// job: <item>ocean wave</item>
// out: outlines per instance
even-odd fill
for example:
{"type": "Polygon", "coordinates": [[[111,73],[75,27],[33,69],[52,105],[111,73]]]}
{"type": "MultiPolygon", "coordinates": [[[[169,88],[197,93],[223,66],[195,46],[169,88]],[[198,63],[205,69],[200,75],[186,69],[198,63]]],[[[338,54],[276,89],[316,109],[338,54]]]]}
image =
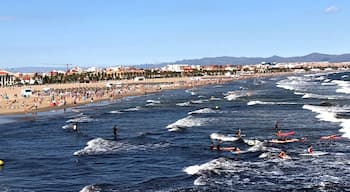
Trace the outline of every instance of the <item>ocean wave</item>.
{"type": "Polygon", "coordinates": [[[210,135],[210,139],[214,140],[227,141],[235,141],[239,140],[239,137],[232,136],[228,135],[224,135],[219,133],[213,133],[210,135]]]}
{"type": "Polygon", "coordinates": [[[272,102],[256,101],[249,101],[247,104],[248,106],[260,104],[258,105],[294,105],[299,103],[291,102],[272,102]]]}
{"type": "Polygon", "coordinates": [[[191,100],[190,102],[193,104],[199,104],[210,101],[207,99],[200,99],[198,100],[191,100]]]}
{"type": "Polygon", "coordinates": [[[162,103],[158,100],[152,100],[150,99],[145,102],[148,104],[144,105],[147,107],[154,106],[161,104],[162,103]]]}
{"type": "Polygon", "coordinates": [[[79,191],[81,192],[99,192],[103,191],[101,187],[93,185],[88,185],[86,186],[79,191]]]}
{"type": "Polygon", "coordinates": [[[217,113],[217,110],[214,110],[210,108],[205,108],[201,109],[189,112],[188,114],[190,115],[193,114],[206,114],[213,113],[217,113]]]}
{"type": "Polygon", "coordinates": [[[229,164],[226,158],[217,158],[219,159],[215,159],[203,164],[199,165],[195,165],[184,168],[183,171],[190,175],[193,175],[198,174],[203,171],[215,171],[215,169],[221,168],[225,166],[225,165],[230,166],[227,164],[229,164]]]}
{"type": "Polygon", "coordinates": [[[311,98],[316,99],[326,99],[330,100],[345,99],[343,96],[339,95],[323,95],[311,93],[305,93],[302,97],[303,99],[307,99],[311,98]]]}
{"type": "MultiPolygon", "coordinates": [[[[350,183],[342,176],[336,175],[325,175],[323,171],[327,170],[334,169],[334,166],[324,161],[320,162],[312,159],[309,160],[309,165],[305,167],[304,165],[294,161],[282,160],[277,157],[278,153],[267,152],[260,154],[259,159],[264,158],[264,161],[243,161],[221,157],[202,164],[193,165],[184,168],[183,171],[189,175],[194,175],[198,176],[194,181],[194,185],[216,186],[220,186],[221,189],[225,188],[230,189],[234,186],[240,186],[240,189],[244,189],[248,191],[257,189],[256,185],[260,185],[259,189],[274,190],[279,189],[282,184],[285,189],[291,190],[300,189],[324,189],[327,191],[327,187],[332,186],[328,189],[339,189],[337,191],[346,188],[350,183]],[[304,181],[296,185],[290,185],[297,180],[304,181]],[[288,170],[293,170],[292,172],[288,170]]],[[[343,161],[336,167],[345,167],[347,162],[343,161]]],[[[348,169],[343,172],[343,176],[349,173],[348,169]]]]}
{"type": "Polygon", "coordinates": [[[190,102],[184,102],[182,103],[178,103],[175,105],[185,107],[190,106],[190,102]]]}
{"type": "Polygon", "coordinates": [[[350,112],[349,110],[349,106],[345,106],[341,107],[337,106],[320,106],[308,105],[304,105],[303,108],[311,111],[317,113],[316,118],[320,119],[322,121],[332,122],[335,123],[339,123],[342,128],[338,131],[343,132],[343,137],[349,138],[350,140],[350,119],[345,118],[339,118],[338,112],[339,113],[350,112]]]}
{"type": "Polygon", "coordinates": [[[138,106],[130,108],[129,108],[122,110],[125,112],[131,112],[138,111],[142,109],[142,107],[138,106]]]}
{"type": "Polygon", "coordinates": [[[194,96],[198,94],[197,93],[191,90],[186,90],[185,92],[189,93],[194,96]]]}
{"type": "Polygon", "coordinates": [[[248,91],[230,91],[224,94],[225,96],[224,98],[229,101],[235,100],[239,98],[244,97],[252,96],[252,92],[248,91]]]}
{"type": "Polygon", "coordinates": [[[183,128],[197,127],[202,126],[207,124],[211,121],[213,121],[213,118],[198,118],[194,117],[191,115],[190,115],[186,117],[178,120],[175,122],[165,127],[169,129],[169,131],[178,131],[182,129],[183,128]]]}
{"type": "Polygon", "coordinates": [[[79,123],[90,122],[94,121],[94,119],[88,116],[84,116],[86,115],[79,117],[67,120],[66,123],[70,123],[75,122],[79,123]]]}
{"type": "Polygon", "coordinates": [[[209,100],[212,101],[219,101],[223,99],[220,98],[216,98],[218,97],[211,96],[209,100]]]}
{"type": "Polygon", "coordinates": [[[114,111],[110,111],[107,113],[114,114],[119,114],[123,113],[123,112],[116,110],[112,110],[114,111]]]}
{"type": "Polygon", "coordinates": [[[287,77],[287,79],[279,80],[281,81],[276,82],[276,86],[280,88],[287,89],[285,90],[298,91],[304,91],[308,89],[308,87],[309,87],[315,84],[315,83],[311,81],[311,78],[304,77],[300,76],[289,76],[291,77],[287,77]]]}
{"type": "Polygon", "coordinates": [[[63,125],[62,128],[63,129],[73,129],[73,124],[65,124],[67,125],[63,125]]]}
{"type": "Polygon", "coordinates": [[[335,83],[340,87],[340,88],[336,90],[336,92],[348,94],[350,94],[350,82],[348,81],[336,80],[331,81],[335,83]]]}
{"type": "Polygon", "coordinates": [[[150,99],[145,102],[150,103],[160,104],[161,102],[158,100],[152,100],[150,99]]]}
{"type": "Polygon", "coordinates": [[[84,149],[74,152],[74,155],[78,156],[89,155],[113,154],[118,152],[121,151],[140,150],[144,150],[160,148],[169,146],[169,144],[165,143],[154,144],[138,145],[132,145],[127,143],[112,141],[114,140],[108,140],[100,138],[96,138],[87,142],[87,146],[84,149]]]}

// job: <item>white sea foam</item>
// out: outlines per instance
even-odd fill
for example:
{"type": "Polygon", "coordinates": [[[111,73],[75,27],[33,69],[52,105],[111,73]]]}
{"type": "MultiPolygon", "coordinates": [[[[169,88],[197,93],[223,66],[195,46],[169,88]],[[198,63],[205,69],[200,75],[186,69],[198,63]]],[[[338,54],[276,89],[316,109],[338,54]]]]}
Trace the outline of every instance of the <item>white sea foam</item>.
{"type": "Polygon", "coordinates": [[[301,97],[304,99],[314,98],[315,99],[324,99],[333,100],[345,98],[343,96],[337,95],[323,95],[311,93],[306,93],[301,97]]]}
{"type": "Polygon", "coordinates": [[[168,125],[169,126],[165,127],[169,129],[169,131],[177,131],[182,129],[183,128],[196,127],[204,125],[208,123],[208,122],[214,120],[211,118],[198,118],[194,117],[191,115],[188,116],[184,118],[180,119],[173,123],[168,125]]]}
{"type": "Polygon", "coordinates": [[[240,138],[238,137],[232,136],[220,134],[221,133],[213,133],[210,135],[210,139],[214,140],[229,141],[236,141],[240,138]]]}
{"type": "Polygon", "coordinates": [[[348,94],[350,94],[350,82],[348,81],[336,80],[331,81],[335,83],[340,87],[340,88],[336,90],[336,92],[348,94]]]}
{"type": "Polygon", "coordinates": [[[210,101],[207,99],[201,99],[199,100],[191,100],[191,103],[195,104],[199,104],[210,101]]]}
{"type": "Polygon", "coordinates": [[[123,111],[128,112],[138,111],[143,108],[139,106],[136,106],[136,107],[124,109],[123,111]]]}
{"type": "Polygon", "coordinates": [[[315,85],[314,84],[309,77],[291,76],[289,77],[286,78],[288,79],[284,79],[277,82],[276,85],[277,87],[289,90],[296,91],[303,91],[307,90],[307,88],[313,85],[315,85]]]}
{"type": "Polygon", "coordinates": [[[158,100],[148,100],[145,102],[149,103],[153,103],[158,104],[162,103],[158,100]]]}
{"type": "Polygon", "coordinates": [[[209,100],[212,101],[218,101],[223,99],[220,98],[216,98],[218,97],[211,96],[209,100]]]}
{"type": "Polygon", "coordinates": [[[248,106],[260,104],[258,105],[292,105],[297,104],[299,103],[291,102],[271,102],[255,101],[249,101],[247,104],[248,106]]]}
{"type": "Polygon", "coordinates": [[[305,105],[304,104],[303,109],[307,109],[316,113],[318,113],[319,114],[315,117],[323,121],[331,122],[335,123],[339,123],[342,128],[338,131],[345,133],[343,135],[343,137],[346,137],[350,139],[350,119],[347,119],[337,118],[337,113],[340,112],[349,112],[349,110],[348,106],[338,107],[340,106],[334,107],[317,106],[311,105],[305,105]]]}
{"type": "Polygon", "coordinates": [[[145,150],[159,148],[166,147],[170,145],[168,144],[156,144],[136,145],[132,145],[127,143],[112,141],[114,140],[108,140],[100,138],[96,138],[87,142],[87,146],[84,149],[74,152],[74,155],[78,156],[87,155],[94,155],[109,154],[113,154],[120,151],[139,150],[145,150]]]}
{"type": "Polygon", "coordinates": [[[66,123],[76,122],[81,123],[86,122],[90,122],[94,121],[94,119],[90,117],[86,116],[83,116],[79,117],[67,120],[66,123]]]}
{"type": "Polygon", "coordinates": [[[185,92],[189,93],[194,96],[195,95],[197,95],[194,91],[190,90],[186,90],[185,92]]]}
{"type": "Polygon", "coordinates": [[[213,113],[217,113],[217,111],[210,108],[204,108],[202,109],[197,110],[193,111],[192,111],[188,113],[189,115],[194,114],[206,114],[213,113]]]}
{"type": "Polygon", "coordinates": [[[71,124],[67,124],[63,126],[62,125],[62,129],[73,129],[73,125],[71,124]]]}
{"type": "Polygon", "coordinates": [[[230,91],[224,94],[225,96],[224,98],[228,100],[229,101],[235,100],[242,97],[247,97],[252,95],[253,94],[249,91],[243,91],[245,90],[241,91],[243,90],[239,91],[230,91]]]}
{"type": "Polygon", "coordinates": [[[260,154],[259,158],[264,158],[264,160],[252,161],[246,161],[223,158],[223,157],[209,161],[205,163],[186,167],[182,170],[189,175],[196,175],[197,177],[194,181],[194,185],[223,186],[240,186],[248,190],[255,190],[250,186],[258,184],[271,190],[280,188],[280,180],[283,184],[285,189],[291,190],[295,189],[295,185],[291,185],[287,184],[297,180],[301,180],[303,181],[299,187],[312,188],[319,186],[320,183],[325,183],[324,186],[328,183],[338,183],[343,182],[345,187],[350,183],[345,179],[344,174],[339,177],[333,174],[325,175],[324,171],[334,170],[335,167],[340,168],[345,172],[349,174],[349,169],[346,169],[347,165],[345,160],[341,161],[338,165],[329,164],[329,161],[320,160],[319,158],[308,158],[307,162],[308,166],[304,167],[305,159],[301,158],[295,158],[295,161],[291,161],[280,159],[278,156],[278,152],[267,152],[260,154]],[[296,170],[292,173],[284,171],[290,169],[296,170]],[[279,181],[278,184],[269,182],[270,181],[279,181]],[[254,183],[251,183],[251,178],[255,178],[254,183]],[[304,163],[299,162],[304,160],[304,163]]]}
{"type": "Polygon", "coordinates": [[[228,162],[224,159],[226,158],[217,158],[219,159],[215,159],[201,165],[195,165],[184,168],[183,171],[190,175],[192,175],[200,173],[202,171],[214,171],[214,170],[223,166],[228,162]]]}
{"type": "Polygon", "coordinates": [[[190,106],[190,102],[184,102],[182,103],[178,103],[175,105],[185,107],[190,106]]]}
{"type": "Polygon", "coordinates": [[[109,113],[114,114],[119,114],[123,113],[123,112],[116,110],[112,110],[114,111],[110,111],[109,113]]]}
{"type": "Polygon", "coordinates": [[[85,186],[82,190],[81,188],[80,192],[99,192],[103,191],[100,187],[92,185],[89,185],[85,186]]]}
{"type": "Polygon", "coordinates": [[[299,92],[294,92],[295,95],[305,95],[305,93],[299,92]]]}
{"type": "Polygon", "coordinates": [[[336,83],[327,81],[328,82],[324,81],[324,82],[320,84],[323,86],[331,86],[338,85],[336,83]]]}

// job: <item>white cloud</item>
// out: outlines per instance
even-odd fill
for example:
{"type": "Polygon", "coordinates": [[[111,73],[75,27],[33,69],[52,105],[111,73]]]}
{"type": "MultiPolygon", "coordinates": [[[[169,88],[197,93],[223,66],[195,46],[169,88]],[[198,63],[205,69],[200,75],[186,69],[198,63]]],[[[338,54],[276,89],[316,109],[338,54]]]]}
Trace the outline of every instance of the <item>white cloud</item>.
{"type": "Polygon", "coordinates": [[[0,14],[0,21],[9,21],[17,19],[15,18],[17,17],[11,16],[1,16],[0,14]]]}
{"type": "Polygon", "coordinates": [[[323,11],[328,14],[329,14],[338,12],[340,9],[338,7],[334,6],[330,6],[328,7],[323,11]]]}

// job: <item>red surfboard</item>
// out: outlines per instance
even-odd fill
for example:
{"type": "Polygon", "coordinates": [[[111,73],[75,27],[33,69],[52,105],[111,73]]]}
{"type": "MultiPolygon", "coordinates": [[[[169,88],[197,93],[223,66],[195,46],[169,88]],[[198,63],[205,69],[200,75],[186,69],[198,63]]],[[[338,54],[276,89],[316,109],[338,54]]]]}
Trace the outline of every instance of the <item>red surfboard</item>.
{"type": "Polygon", "coordinates": [[[276,136],[280,136],[280,137],[293,135],[296,133],[293,131],[289,132],[281,133],[276,133],[276,136]]]}

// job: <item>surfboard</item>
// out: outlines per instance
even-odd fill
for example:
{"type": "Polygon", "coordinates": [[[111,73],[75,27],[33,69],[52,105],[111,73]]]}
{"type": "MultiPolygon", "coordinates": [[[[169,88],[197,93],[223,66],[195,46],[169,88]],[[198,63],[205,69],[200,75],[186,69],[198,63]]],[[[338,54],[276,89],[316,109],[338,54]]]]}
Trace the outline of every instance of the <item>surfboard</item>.
{"type": "Polygon", "coordinates": [[[303,153],[298,155],[305,156],[320,156],[329,154],[326,152],[319,151],[315,151],[312,153],[303,153]]]}
{"type": "Polygon", "coordinates": [[[214,140],[229,141],[237,141],[239,138],[240,137],[228,136],[222,134],[216,133],[212,133],[210,136],[211,139],[214,140]]]}
{"type": "Polygon", "coordinates": [[[275,134],[277,135],[275,136],[280,136],[280,137],[293,135],[296,133],[293,131],[290,132],[280,133],[275,134]]]}
{"type": "Polygon", "coordinates": [[[341,137],[339,136],[333,135],[329,135],[331,136],[324,136],[319,139],[326,140],[334,140],[341,139],[341,137]]]}
{"type": "Polygon", "coordinates": [[[283,140],[273,139],[268,142],[273,143],[281,144],[286,143],[298,142],[300,140],[298,139],[293,139],[283,140]]]}
{"type": "Polygon", "coordinates": [[[281,159],[286,160],[293,159],[288,155],[283,156],[285,157],[278,157],[281,159]]]}

